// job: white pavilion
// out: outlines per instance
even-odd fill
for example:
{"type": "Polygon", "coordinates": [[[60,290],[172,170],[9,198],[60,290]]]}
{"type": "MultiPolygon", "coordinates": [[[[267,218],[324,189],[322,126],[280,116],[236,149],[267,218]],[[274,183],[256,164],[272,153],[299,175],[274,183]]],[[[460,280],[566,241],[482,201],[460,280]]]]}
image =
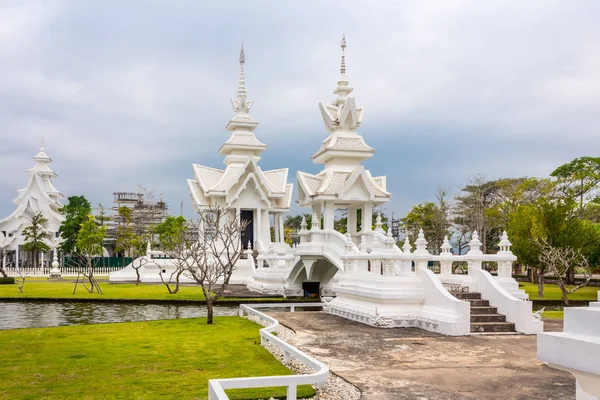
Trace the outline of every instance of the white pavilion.
{"type": "MultiPolygon", "coordinates": [[[[35,165],[26,171],[28,175],[28,182],[25,188],[18,190],[18,196],[13,200],[17,207],[9,216],[0,221],[0,233],[3,237],[0,242],[6,251],[5,261],[12,265],[24,265],[26,261],[26,254],[23,250],[24,239],[21,235],[22,230],[28,225],[28,214],[41,212],[48,221],[48,230],[54,241],[46,244],[52,247],[58,243],[59,239],[58,230],[64,218],[60,212],[62,195],[54,186],[52,181],[57,175],[51,168],[52,159],[45,153],[43,139],[39,152],[33,158],[35,165]]],[[[44,261],[45,255],[41,254],[41,265],[44,261]]]]}
{"type": "Polygon", "coordinates": [[[361,232],[372,231],[372,211],[374,206],[386,203],[392,196],[386,190],[386,176],[373,177],[361,163],[374,155],[375,149],[367,145],[361,135],[356,132],[363,118],[365,109],[356,107],[355,98],[349,96],[353,90],[346,77],[345,51],[346,42],[344,37],[342,41],[341,76],[333,93],[338,97],[330,104],[318,104],[326,128],[329,134],[318,150],[311,158],[315,164],[324,164],[324,169],[316,175],[298,171],[297,175],[298,185],[298,202],[300,206],[311,207],[313,215],[320,221],[322,216],[324,229],[334,229],[334,213],[336,209],[347,209],[347,232],[355,236],[357,232],[357,210],[361,208],[361,232]]]}
{"type": "Polygon", "coordinates": [[[248,101],[244,75],[245,57],[243,46],[240,53],[240,74],[237,95],[231,102],[235,115],[227,124],[226,129],[231,132],[231,137],[220,147],[219,154],[225,156],[224,163],[227,168],[223,170],[197,164],[193,164],[194,178],[187,181],[194,209],[198,212],[205,210],[215,204],[234,211],[250,224],[244,234],[243,242],[245,247],[250,243],[255,249],[268,248],[271,241],[271,217],[273,218],[274,244],[284,244],[283,221],[282,214],[289,211],[294,184],[287,184],[288,168],[265,171],[261,169],[258,163],[267,146],[256,138],[254,132],[259,123],[248,114],[254,101],[248,101]]]}
{"type": "MultiPolygon", "coordinates": [[[[251,250],[265,251],[269,249],[276,249],[280,251],[291,251],[291,247],[285,243],[283,228],[283,214],[289,211],[294,185],[287,183],[288,168],[265,171],[261,169],[258,163],[267,146],[256,138],[254,132],[259,123],[248,114],[253,102],[248,100],[244,74],[245,56],[243,46],[240,52],[240,74],[236,98],[231,100],[235,114],[225,128],[232,133],[228,140],[224,142],[219,151],[224,157],[225,170],[223,170],[193,163],[194,178],[187,181],[195,212],[209,211],[211,206],[220,206],[249,223],[242,237],[242,243],[248,257],[239,259],[230,280],[231,284],[245,284],[252,280],[254,269],[254,261],[251,250]],[[275,233],[272,241],[271,227],[275,233]]],[[[159,269],[167,271],[174,269],[171,260],[158,258],[140,269],[141,282],[160,282],[159,269]]],[[[136,279],[136,274],[131,265],[121,270],[110,274],[110,281],[115,282],[131,281],[136,279]]],[[[152,257],[162,252],[150,250],[145,257],[152,257]]],[[[183,276],[182,281],[191,281],[189,277],[183,276]]]]}

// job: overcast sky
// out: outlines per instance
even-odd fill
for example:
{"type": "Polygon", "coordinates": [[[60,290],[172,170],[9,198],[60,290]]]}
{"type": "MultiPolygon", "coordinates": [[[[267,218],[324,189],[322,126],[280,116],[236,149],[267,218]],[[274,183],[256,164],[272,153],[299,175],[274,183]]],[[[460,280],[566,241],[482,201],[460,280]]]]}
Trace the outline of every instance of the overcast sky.
{"type": "Polygon", "coordinates": [[[243,41],[246,52],[246,78],[249,98],[255,102],[251,113],[260,123],[255,135],[269,146],[260,163],[263,169],[289,167],[293,186],[297,169],[317,173],[321,168],[309,159],[327,135],[317,107],[319,101],[331,101],[339,74],[340,36],[347,34],[347,74],[358,104],[366,109],[360,132],[377,153],[366,165],[374,175],[385,175],[393,197],[385,211],[404,215],[413,205],[433,199],[436,187],[443,186],[455,193],[476,173],[487,177],[546,176],[557,166],[581,155],[599,156],[600,143],[600,0],[528,1],[297,1],[223,1],[210,5],[200,1],[44,0],[40,1],[0,0],[0,219],[12,212],[17,190],[26,186],[26,169],[32,167],[42,134],[58,175],[54,185],[66,196],[83,194],[93,203],[111,204],[113,191],[130,191],[139,183],[160,192],[177,215],[182,200],[186,216],[192,212],[185,179],[193,177],[192,162],[223,168],[218,148],[229,136],[224,127],[233,114],[229,101],[237,88],[239,47],[243,41]]]}

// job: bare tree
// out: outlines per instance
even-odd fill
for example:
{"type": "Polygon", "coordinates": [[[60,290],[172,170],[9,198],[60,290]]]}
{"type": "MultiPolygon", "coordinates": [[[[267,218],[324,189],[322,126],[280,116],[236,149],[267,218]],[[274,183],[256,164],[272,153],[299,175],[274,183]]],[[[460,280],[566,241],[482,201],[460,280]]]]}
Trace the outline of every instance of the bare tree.
{"type": "Polygon", "coordinates": [[[185,272],[201,286],[207,305],[207,324],[213,324],[213,305],[223,294],[235,269],[235,265],[239,259],[243,250],[241,241],[243,232],[247,228],[248,222],[243,220],[232,210],[227,210],[218,206],[213,206],[207,211],[200,213],[200,219],[196,227],[198,234],[197,240],[189,247],[188,252],[190,262],[185,272]]]}
{"type": "MultiPolygon", "coordinates": [[[[169,273],[168,279],[165,279],[166,271],[159,267],[159,274],[161,281],[166,287],[170,294],[176,294],[179,290],[181,275],[190,268],[194,258],[189,253],[195,249],[198,235],[198,223],[193,223],[183,224],[183,220],[179,223],[173,219],[172,228],[167,234],[161,234],[160,244],[163,252],[167,257],[171,259],[175,269],[169,273]]],[[[167,223],[172,220],[168,218],[167,223]]]]}
{"type": "Polygon", "coordinates": [[[552,246],[545,238],[533,239],[540,251],[539,256],[540,263],[546,266],[556,277],[562,293],[562,300],[565,306],[569,305],[568,295],[588,285],[592,275],[591,269],[588,260],[582,253],[580,249],[569,247],[558,247],[552,246]],[[565,279],[570,270],[577,270],[584,273],[584,281],[568,290],[565,279]]]}

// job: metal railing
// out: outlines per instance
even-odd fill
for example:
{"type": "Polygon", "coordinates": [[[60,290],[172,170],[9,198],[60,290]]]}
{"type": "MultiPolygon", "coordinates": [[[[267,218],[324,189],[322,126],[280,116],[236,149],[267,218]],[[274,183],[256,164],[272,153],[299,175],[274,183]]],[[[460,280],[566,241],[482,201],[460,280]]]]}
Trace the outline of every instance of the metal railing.
{"type": "Polygon", "coordinates": [[[324,303],[302,303],[270,304],[250,305],[242,304],[239,309],[239,315],[244,317],[244,313],[250,316],[256,317],[263,323],[269,324],[264,328],[260,329],[261,345],[265,346],[269,343],[282,351],[284,364],[288,363],[292,357],[315,371],[311,374],[280,376],[271,376],[221,379],[211,379],[208,386],[209,400],[229,400],[225,390],[236,389],[274,387],[287,387],[287,400],[297,400],[297,385],[315,384],[319,387],[324,387],[329,375],[329,368],[324,364],[272,334],[279,331],[279,321],[257,310],[256,308],[289,308],[293,312],[295,308],[322,307],[324,303]]]}

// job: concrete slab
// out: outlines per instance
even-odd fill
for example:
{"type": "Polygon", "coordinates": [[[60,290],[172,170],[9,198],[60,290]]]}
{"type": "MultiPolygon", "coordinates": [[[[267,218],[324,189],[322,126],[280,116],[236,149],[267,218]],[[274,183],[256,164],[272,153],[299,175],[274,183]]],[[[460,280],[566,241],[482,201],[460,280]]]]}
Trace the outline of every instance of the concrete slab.
{"type": "MultiPolygon", "coordinates": [[[[321,312],[297,312],[293,313],[269,313],[297,333],[291,342],[304,351],[317,357],[328,365],[332,371],[359,387],[363,394],[362,399],[452,400],[465,399],[507,399],[538,400],[575,398],[575,380],[570,374],[544,366],[536,357],[536,335],[493,335],[462,337],[451,337],[411,328],[379,329],[321,312]]],[[[562,330],[562,321],[551,321],[550,330],[562,330]]]]}

